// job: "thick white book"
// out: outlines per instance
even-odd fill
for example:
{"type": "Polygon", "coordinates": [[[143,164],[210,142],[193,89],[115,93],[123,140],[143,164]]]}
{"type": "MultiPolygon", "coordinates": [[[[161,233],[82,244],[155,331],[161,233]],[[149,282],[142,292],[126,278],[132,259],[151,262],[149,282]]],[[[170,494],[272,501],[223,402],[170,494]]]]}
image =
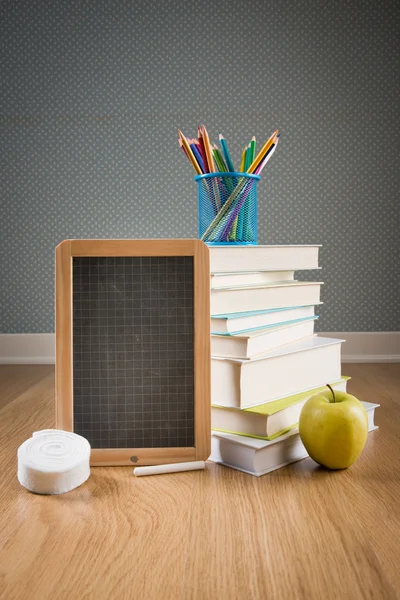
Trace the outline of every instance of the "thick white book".
{"type": "Polygon", "coordinates": [[[253,358],[276,348],[290,344],[310,336],[314,335],[314,326],[315,320],[319,317],[314,316],[290,322],[284,325],[273,325],[264,329],[252,331],[241,334],[228,336],[219,334],[215,334],[211,335],[211,354],[214,356],[247,359],[253,358]]]}
{"type": "Polygon", "coordinates": [[[368,430],[369,432],[379,428],[379,426],[375,425],[375,409],[379,407],[381,405],[379,404],[366,402],[362,401],[362,405],[363,404],[368,416],[368,430]]]}
{"type": "Polygon", "coordinates": [[[344,340],[314,336],[298,342],[272,351],[250,360],[212,357],[211,362],[211,403],[221,406],[229,406],[243,408],[255,406],[326,384],[326,382],[339,380],[341,376],[341,345],[344,340]]]}
{"type": "MultiPolygon", "coordinates": [[[[212,431],[211,452],[209,460],[255,476],[261,476],[307,457],[308,453],[302,443],[297,429],[293,429],[287,433],[271,441],[266,441],[238,435],[212,431]]],[[[374,422],[374,413],[379,404],[362,402],[367,412],[368,418],[368,432],[378,428],[374,422]]]]}
{"type": "Polygon", "coordinates": [[[309,305],[307,306],[301,306],[262,310],[258,311],[248,311],[224,314],[211,317],[211,333],[216,334],[233,335],[242,333],[247,331],[261,329],[273,325],[281,325],[296,320],[314,316],[315,312],[315,305],[309,305]]]}
{"type": "Polygon", "coordinates": [[[250,246],[230,245],[222,246],[209,246],[210,260],[210,269],[211,273],[244,271],[299,270],[318,269],[318,252],[321,245],[260,245],[250,246]]]}
{"type": "Polygon", "coordinates": [[[250,286],[267,284],[273,282],[294,281],[294,270],[290,271],[267,271],[220,273],[211,273],[210,289],[221,289],[234,286],[250,286]]]}
{"type": "Polygon", "coordinates": [[[251,311],[275,308],[291,307],[316,304],[320,302],[320,289],[323,282],[296,281],[291,282],[275,283],[261,286],[243,287],[234,287],[215,290],[211,290],[210,297],[210,307],[211,315],[217,315],[245,311],[251,311]]]}
{"type": "MultiPolygon", "coordinates": [[[[213,430],[269,440],[283,434],[297,426],[302,408],[309,398],[317,394],[328,390],[327,385],[289,396],[251,408],[243,409],[223,407],[212,405],[211,410],[211,426],[213,430]]],[[[338,381],[328,383],[337,391],[346,392],[348,377],[343,377],[338,381]]]]}

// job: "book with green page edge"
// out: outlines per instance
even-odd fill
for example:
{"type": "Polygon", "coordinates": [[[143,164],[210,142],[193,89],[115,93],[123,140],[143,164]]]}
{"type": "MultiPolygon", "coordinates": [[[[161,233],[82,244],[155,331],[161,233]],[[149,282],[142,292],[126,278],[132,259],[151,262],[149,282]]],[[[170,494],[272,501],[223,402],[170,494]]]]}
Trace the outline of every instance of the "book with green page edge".
{"type": "Polygon", "coordinates": [[[345,340],[313,335],[291,344],[283,346],[249,359],[230,358],[215,356],[211,356],[211,403],[229,407],[248,408],[256,406],[308,390],[312,390],[329,382],[339,380],[341,376],[341,345],[345,340]]]}
{"type": "MultiPolygon", "coordinates": [[[[326,386],[320,386],[310,390],[281,398],[271,402],[254,407],[243,409],[231,407],[223,407],[213,404],[211,411],[211,426],[212,430],[265,440],[272,440],[296,427],[298,423],[300,412],[306,401],[312,396],[326,390],[326,386]]],[[[346,391],[347,382],[351,378],[343,376],[338,380],[329,384],[338,391],[346,391]]]]}
{"type": "MultiPolygon", "coordinates": [[[[272,440],[264,440],[227,433],[213,431],[211,453],[209,460],[244,472],[254,476],[260,476],[307,457],[308,456],[296,427],[285,434],[272,440]]],[[[374,413],[379,404],[361,401],[367,413],[368,419],[368,431],[370,432],[378,428],[374,421],[374,413]]]]}

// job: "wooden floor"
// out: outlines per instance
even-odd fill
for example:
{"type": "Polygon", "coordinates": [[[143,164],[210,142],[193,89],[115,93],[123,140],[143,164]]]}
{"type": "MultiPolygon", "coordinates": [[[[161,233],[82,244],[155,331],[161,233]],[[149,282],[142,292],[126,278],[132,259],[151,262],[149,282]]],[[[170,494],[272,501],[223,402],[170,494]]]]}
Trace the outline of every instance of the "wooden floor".
{"type": "Polygon", "coordinates": [[[391,599],[400,598],[400,463],[400,364],[382,365],[343,365],[343,373],[352,376],[348,390],[361,399],[382,404],[376,412],[376,422],[381,428],[370,433],[365,450],[356,464],[347,471],[329,472],[321,469],[309,458],[259,479],[209,462],[206,471],[134,479],[131,467],[93,468],[89,481],[78,489],[61,496],[40,496],[29,493],[19,485],[16,476],[16,450],[33,431],[54,426],[54,368],[50,366],[0,366],[0,451],[1,467],[0,496],[0,599],[90,599],[203,599],[324,600],[391,599]]]}

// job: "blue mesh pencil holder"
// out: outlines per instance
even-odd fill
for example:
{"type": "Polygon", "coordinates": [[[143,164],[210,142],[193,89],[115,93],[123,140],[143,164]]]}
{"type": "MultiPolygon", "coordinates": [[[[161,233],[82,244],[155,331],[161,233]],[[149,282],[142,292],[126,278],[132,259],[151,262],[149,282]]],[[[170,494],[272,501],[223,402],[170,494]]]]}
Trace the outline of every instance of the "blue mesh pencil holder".
{"type": "Polygon", "coordinates": [[[257,186],[260,176],[244,173],[231,172],[227,173],[218,172],[209,174],[199,175],[194,178],[198,185],[198,228],[199,238],[208,244],[217,245],[247,244],[256,245],[258,224],[257,213],[257,186]]]}

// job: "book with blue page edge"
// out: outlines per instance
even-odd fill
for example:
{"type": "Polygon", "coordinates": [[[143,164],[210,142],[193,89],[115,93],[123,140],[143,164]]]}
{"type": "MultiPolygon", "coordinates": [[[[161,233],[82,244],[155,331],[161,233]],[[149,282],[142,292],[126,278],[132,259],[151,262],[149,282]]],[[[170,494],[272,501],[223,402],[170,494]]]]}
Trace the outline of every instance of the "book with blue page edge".
{"type": "Polygon", "coordinates": [[[221,334],[211,335],[211,352],[212,356],[230,357],[235,358],[250,359],[271,350],[294,343],[309,336],[315,335],[314,330],[314,323],[319,317],[313,316],[295,320],[284,323],[268,326],[262,329],[257,329],[233,335],[231,334],[221,334]]]}
{"type": "Polygon", "coordinates": [[[271,325],[283,324],[296,319],[315,316],[315,306],[322,304],[321,302],[316,304],[295,306],[282,308],[267,309],[252,311],[245,311],[230,313],[226,313],[211,315],[211,334],[218,334],[233,335],[248,331],[264,328],[271,325]]]}

